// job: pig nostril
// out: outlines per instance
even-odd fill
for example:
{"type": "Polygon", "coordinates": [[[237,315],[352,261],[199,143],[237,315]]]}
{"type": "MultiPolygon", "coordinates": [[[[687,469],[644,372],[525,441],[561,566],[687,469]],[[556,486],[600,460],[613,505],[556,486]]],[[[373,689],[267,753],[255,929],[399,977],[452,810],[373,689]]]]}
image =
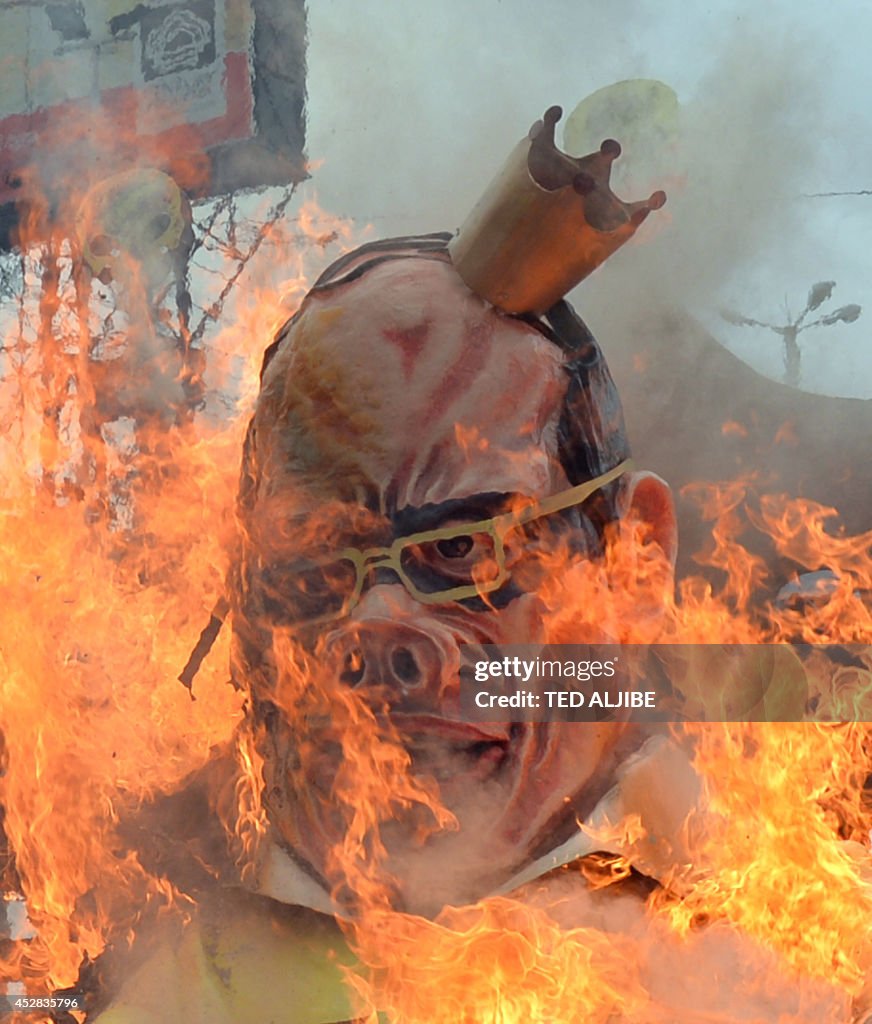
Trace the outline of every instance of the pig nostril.
{"type": "Polygon", "coordinates": [[[391,655],[391,667],[394,674],[402,684],[415,685],[421,681],[421,671],[413,654],[407,647],[396,647],[391,655]]]}
{"type": "Polygon", "coordinates": [[[352,650],[347,653],[344,660],[342,672],[340,674],[340,680],[345,683],[351,686],[357,686],[363,679],[365,671],[365,662],[362,653],[358,650],[352,650]]]}

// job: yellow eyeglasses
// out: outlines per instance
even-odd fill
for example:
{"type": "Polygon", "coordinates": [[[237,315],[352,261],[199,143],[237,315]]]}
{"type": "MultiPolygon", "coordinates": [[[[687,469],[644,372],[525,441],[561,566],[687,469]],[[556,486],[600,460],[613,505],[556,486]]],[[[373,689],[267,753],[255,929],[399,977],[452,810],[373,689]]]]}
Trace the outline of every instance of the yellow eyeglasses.
{"type": "Polygon", "coordinates": [[[481,596],[496,591],[510,576],[506,563],[505,538],[511,530],[553,513],[576,506],[632,468],[632,460],[626,460],[601,476],[512,511],[480,521],[458,523],[397,538],[390,546],[361,549],[349,547],[322,558],[299,559],[292,563],[263,569],[261,582],[273,607],[279,607],[282,620],[288,624],[316,624],[344,617],[359,601],[368,575],[376,570],[389,569],[416,601],[426,604],[448,603],[481,596]]]}

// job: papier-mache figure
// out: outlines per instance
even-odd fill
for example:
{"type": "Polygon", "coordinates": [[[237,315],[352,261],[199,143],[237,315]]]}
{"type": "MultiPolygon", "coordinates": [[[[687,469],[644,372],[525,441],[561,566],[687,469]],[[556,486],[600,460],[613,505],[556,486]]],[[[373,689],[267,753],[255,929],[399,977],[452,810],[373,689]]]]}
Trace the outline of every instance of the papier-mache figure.
{"type": "Polygon", "coordinates": [[[644,899],[689,855],[680,828],[700,792],[688,755],[669,739],[617,723],[470,724],[458,713],[459,644],[539,642],[545,628],[540,588],[558,549],[572,559],[600,560],[607,531],[628,516],[646,527],[651,557],[670,563],[677,534],[669,489],[661,479],[632,467],[618,395],[599,345],[562,296],[613,252],[665,198],[661,192],[635,205],[621,202],[609,190],[609,167],[621,148],[612,140],[584,159],[569,158],[553,145],[560,108],[552,108],[520,144],[459,233],[395,239],[365,245],[328,267],[265,354],[260,395],[246,441],[239,498],[240,552],[232,593],[235,680],[250,693],[250,724],[263,769],[263,799],[270,827],[250,881],[206,897],[188,927],[143,945],[100,1024],[169,1022],[333,1024],[356,1013],[341,969],[355,960],[337,923],[353,917],[358,899],[340,861],[348,822],[335,792],[349,748],[319,691],[353,694],[402,746],[411,778],[436,797],[452,825],[425,830],[411,809],[381,828],[379,856],[393,907],[432,919],[443,909],[502,893],[543,906],[562,924],[624,935],[638,950],[639,973],[650,995],[646,1021],[848,1021],[849,1009],[824,985],[799,987],[776,957],[722,923],[686,937],[651,932],[644,899]],[[561,870],[562,866],[622,854],[577,825],[638,816],[651,841],[623,882],[600,889],[588,885],[589,872],[561,870]]]}
{"type": "Polygon", "coordinates": [[[90,276],[114,294],[104,296],[107,323],[116,309],[124,314],[124,347],[113,344],[111,338],[96,336],[90,345],[91,372],[97,382],[103,416],[157,417],[164,421],[187,416],[202,398],[203,351],[191,345],[190,330],[191,299],[187,282],[187,267],[194,240],[190,202],[171,176],[153,167],[136,167],[100,180],[86,192],[76,210],[75,229],[78,255],[90,276]]]}

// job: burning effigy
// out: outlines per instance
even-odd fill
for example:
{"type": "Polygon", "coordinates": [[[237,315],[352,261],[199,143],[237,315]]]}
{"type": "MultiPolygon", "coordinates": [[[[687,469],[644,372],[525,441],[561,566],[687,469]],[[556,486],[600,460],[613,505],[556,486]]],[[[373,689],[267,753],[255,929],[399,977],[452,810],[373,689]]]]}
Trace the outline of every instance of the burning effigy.
{"type": "MultiPolygon", "coordinates": [[[[100,1024],[282,1020],[310,1024],[385,1020],[399,1024],[561,1022],[862,1021],[870,1006],[870,735],[860,713],[872,662],[852,649],[834,666],[813,651],[801,659],[785,640],[846,645],[869,640],[869,536],[831,536],[823,526],[828,511],[771,499],[757,524],[809,571],[828,565],[825,588],[797,589],[763,611],[742,600],[759,565],[732,534],[732,492],[708,494],[721,590],[699,576],[675,581],[676,517],[668,483],[633,463],[619,396],[600,345],[563,296],[611,255],[666,198],[624,204],[608,186],[617,142],[577,159],[554,146],[555,107],[518,145],[458,234],[427,234],[351,246],[308,289],[293,317],[275,330],[273,307],[245,328],[267,345],[251,417],[197,431],[191,409],[204,393],[203,358],[189,333],[173,348],[160,329],[167,263],[191,243],[185,202],[169,180],[150,173],[111,179],[77,207],[90,282],[109,278],[138,312],[131,351],[153,368],[145,409],[105,400],[101,379],[63,330],[65,296],[85,293],[72,251],[60,246],[47,334],[59,350],[53,381],[70,420],[66,433],[43,430],[13,474],[3,526],[12,557],[3,587],[27,592],[5,620],[1,802],[9,853],[3,884],[27,921],[3,948],[4,979],[24,987],[9,997],[100,1024]],[[464,648],[608,644],[663,648],[684,712],[641,723],[618,714],[591,721],[469,718],[460,700],[464,648]],[[125,202],[152,203],[151,234],[125,230],[125,202]],[[198,645],[190,639],[206,608],[212,617],[198,645]]],[[[21,409],[32,418],[44,396],[22,389],[21,409]]],[[[175,292],[183,321],[190,298],[175,292]]]]}

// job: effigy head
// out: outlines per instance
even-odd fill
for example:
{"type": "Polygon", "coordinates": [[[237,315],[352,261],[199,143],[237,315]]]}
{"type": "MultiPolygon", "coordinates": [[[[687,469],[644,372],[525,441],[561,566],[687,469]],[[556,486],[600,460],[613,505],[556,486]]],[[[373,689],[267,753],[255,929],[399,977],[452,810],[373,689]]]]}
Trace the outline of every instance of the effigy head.
{"type": "Polygon", "coordinates": [[[172,177],[154,168],[136,168],[112,176],[97,183],[84,196],[76,215],[76,232],[83,259],[93,276],[106,283],[114,279],[122,281],[137,275],[149,293],[157,288],[169,274],[176,254],[190,248],[191,212],[188,201],[172,177]]]}
{"type": "Polygon", "coordinates": [[[623,472],[629,454],[618,397],[599,347],[566,305],[552,313],[554,323],[505,315],[467,289],[447,257],[443,236],[374,244],[345,257],[325,274],[267,353],[260,395],[248,435],[240,496],[243,552],[236,596],[237,671],[250,688],[262,729],[267,805],[282,842],[320,876],[326,878],[337,825],[332,825],[331,766],[325,759],[321,779],[307,778],[304,793],[296,773],[301,728],[275,700],[271,640],[284,631],[333,682],[367,696],[398,732],[415,775],[437,780],[441,800],[460,825],[422,843],[399,821],[386,830],[386,844],[405,905],[428,911],[460,898],[472,898],[508,877],[601,794],[621,725],[587,725],[581,733],[564,723],[529,725],[471,725],[459,717],[459,644],[541,641],[543,612],[536,590],[538,554],[568,537],[577,558],[597,558],[605,530],[638,491],[651,505],[651,480],[623,472]],[[521,502],[569,492],[588,481],[587,498],[497,541],[486,525],[521,502]]]}
{"type": "MultiPolygon", "coordinates": [[[[603,572],[605,534],[631,507],[639,511],[666,552],[674,545],[674,520],[666,486],[649,474],[631,473],[620,400],[602,354],[589,331],[561,296],[629,238],[649,212],[663,205],[662,192],[640,203],[622,203],[609,189],[610,168],[621,147],[610,139],[586,158],[569,157],[554,146],[555,106],[521,141],[458,233],[374,242],[344,256],[325,272],[266,354],[260,394],[247,438],[239,500],[242,535],[234,597],[235,672],[250,691],[271,824],[285,849],[327,888],[342,885],[337,849],[359,864],[368,848],[394,882],[392,903],[421,914],[487,894],[572,832],[606,789],[623,728],[620,723],[471,724],[459,714],[460,645],[549,641],[543,589],[568,563],[603,572]],[[386,779],[392,814],[363,823],[361,812],[378,775],[386,779]],[[415,800],[434,791],[444,812],[436,829],[422,829],[415,800]]],[[[594,620],[581,642],[605,639],[594,620]]]]}

